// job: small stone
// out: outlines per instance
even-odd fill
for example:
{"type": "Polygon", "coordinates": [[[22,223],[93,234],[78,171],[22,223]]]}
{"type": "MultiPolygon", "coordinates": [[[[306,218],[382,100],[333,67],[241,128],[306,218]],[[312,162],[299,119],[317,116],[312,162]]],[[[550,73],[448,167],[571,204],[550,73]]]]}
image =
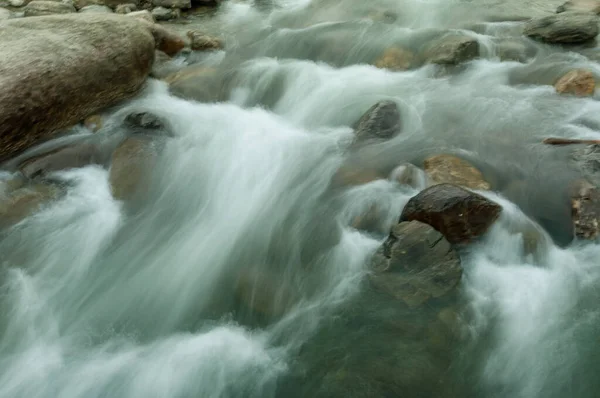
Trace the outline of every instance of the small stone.
{"type": "Polygon", "coordinates": [[[600,14],[600,0],[569,0],[557,8],[556,12],[559,13],[574,11],[595,13],[596,14],[600,14]]]}
{"type": "Polygon", "coordinates": [[[218,50],[223,48],[223,44],[221,40],[215,37],[210,36],[198,31],[188,31],[187,35],[190,40],[190,46],[192,50],[197,51],[201,51],[218,50]]]}
{"type": "Polygon", "coordinates": [[[410,199],[403,210],[400,221],[419,221],[430,225],[442,234],[452,244],[468,243],[486,233],[499,216],[502,210],[501,206],[480,195],[455,185],[449,184],[438,184],[426,189],[410,199]]]}
{"type": "Polygon", "coordinates": [[[561,77],[555,84],[556,91],[561,94],[569,94],[581,97],[593,96],[595,89],[595,77],[591,71],[582,69],[578,69],[570,71],[561,77]]]}
{"type": "Polygon", "coordinates": [[[128,14],[137,11],[137,7],[135,4],[131,3],[126,3],[128,4],[120,4],[116,7],[115,12],[118,14],[128,14]]]}
{"type": "Polygon", "coordinates": [[[112,9],[106,6],[98,5],[89,5],[79,10],[79,12],[84,13],[113,13],[112,9]]]}
{"type": "Polygon", "coordinates": [[[478,190],[490,190],[490,184],[484,178],[481,172],[468,162],[455,156],[442,154],[429,157],[424,160],[424,169],[433,184],[448,183],[478,190]]]}
{"type": "Polygon", "coordinates": [[[400,131],[401,126],[400,113],[397,105],[394,101],[384,100],[377,103],[367,110],[363,116],[359,119],[355,125],[355,143],[362,142],[374,139],[381,140],[387,140],[396,136],[400,131]]]}
{"type": "Polygon", "coordinates": [[[157,116],[153,114],[146,112],[136,112],[130,114],[126,116],[124,120],[124,124],[127,128],[131,129],[154,130],[164,130],[165,128],[163,121],[157,116]]]}
{"type": "Polygon", "coordinates": [[[180,10],[178,9],[170,9],[161,6],[154,8],[152,11],[152,15],[156,21],[165,21],[175,19],[180,17],[180,10]]]}
{"type": "Polygon", "coordinates": [[[454,65],[469,61],[479,56],[479,44],[476,39],[468,36],[458,35],[451,34],[436,40],[426,46],[423,52],[423,57],[427,63],[446,65],[454,65]]]}
{"type": "Polygon", "coordinates": [[[598,17],[592,13],[570,12],[565,12],[558,14],[552,15],[537,19],[533,19],[526,24],[524,31],[525,35],[537,40],[550,43],[573,44],[586,42],[595,38],[599,34],[598,21],[598,17]]]}
{"type": "Polygon", "coordinates": [[[391,48],[388,48],[375,63],[375,66],[379,68],[392,70],[393,71],[403,71],[411,69],[415,63],[415,57],[414,53],[408,50],[402,48],[395,47],[391,48]]]}
{"type": "Polygon", "coordinates": [[[34,0],[25,6],[24,11],[25,17],[40,16],[58,14],[76,13],[76,9],[72,5],[66,4],[59,2],[43,0],[34,0]]]}

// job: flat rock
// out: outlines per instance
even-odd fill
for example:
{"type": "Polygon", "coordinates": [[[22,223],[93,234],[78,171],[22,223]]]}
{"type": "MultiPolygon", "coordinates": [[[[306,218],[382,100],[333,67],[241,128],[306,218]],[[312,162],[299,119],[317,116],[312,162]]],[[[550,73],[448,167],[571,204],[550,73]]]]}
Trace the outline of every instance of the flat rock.
{"type": "Polygon", "coordinates": [[[581,97],[593,96],[595,90],[595,77],[591,71],[582,69],[576,69],[570,71],[564,75],[556,82],[554,86],[557,92],[561,94],[568,94],[581,97]]]}
{"type": "Polygon", "coordinates": [[[422,53],[423,60],[428,63],[447,65],[454,65],[471,60],[479,56],[479,43],[475,38],[467,36],[451,34],[442,37],[426,45],[422,53]]]}
{"type": "Polygon", "coordinates": [[[442,234],[452,244],[468,243],[486,233],[489,228],[499,216],[503,207],[480,195],[455,185],[449,184],[438,184],[424,190],[409,200],[401,214],[400,221],[419,221],[430,225],[442,234]]]}
{"type": "Polygon", "coordinates": [[[383,100],[378,102],[366,111],[364,115],[355,123],[355,143],[373,140],[387,140],[394,137],[400,132],[401,126],[400,114],[398,106],[394,101],[387,100],[383,100]]]}
{"type": "Polygon", "coordinates": [[[595,38],[599,34],[598,22],[598,18],[594,13],[571,12],[562,13],[531,20],[525,25],[524,32],[525,35],[537,40],[549,43],[572,44],[587,42],[595,38]]]}
{"type": "Polygon", "coordinates": [[[557,8],[556,12],[559,13],[574,11],[585,12],[589,12],[597,14],[600,14],[600,0],[569,0],[564,3],[557,8]]]}
{"type": "Polygon", "coordinates": [[[75,13],[76,9],[72,5],[54,1],[38,0],[34,0],[25,6],[24,11],[24,17],[40,16],[44,16],[56,14],[62,14],[75,13]]]}
{"type": "Polygon", "coordinates": [[[372,262],[374,272],[371,276],[371,280],[375,286],[393,297],[403,300],[410,307],[421,305],[431,298],[438,298],[447,294],[457,286],[462,276],[462,269],[459,256],[442,234],[429,225],[416,221],[398,223],[394,226],[387,240],[376,253],[372,262]]]}
{"type": "Polygon", "coordinates": [[[490,184],[484,178],[481,172],[467,161],[452,155],[442,154],[429,157],[424,160],[424,169],[428,176],[432,184],[448,183],[479,190],[490,190],[490,184]]]}

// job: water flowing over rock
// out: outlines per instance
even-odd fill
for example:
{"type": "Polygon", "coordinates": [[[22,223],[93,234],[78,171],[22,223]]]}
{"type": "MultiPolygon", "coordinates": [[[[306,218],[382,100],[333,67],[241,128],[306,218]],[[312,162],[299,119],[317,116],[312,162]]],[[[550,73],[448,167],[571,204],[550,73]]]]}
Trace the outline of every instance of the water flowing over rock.
{"type": "Polygon", "coordinates": [[[75,13],[76,9],[72,5],[63,3],[61,2],[45,0],[34,0],[27,4],[24,9],[25,17],[42,16],[57,14],[62,14],[75,13]]]}
{"type": "Polygon", "coordinates": [[[452,291],[458,284],[462,275],[462,270],[459,257],[445,237],[429,225],[416,221],[398,223],[393,227],[389,237],[375,255],[372,262],[375,271],[370,278],[375,286],[393,297],[403,300],[410,307],[421,305],[431,298],[438,298],[452,291]]]}
{"type": "Polygon", "coordinates": [[[579,180],[574,183],[571,190],[571,201],[572,215],[575,234],[576,238],[591,240],[596,240],[600,234],[600,190],[589,182],[584,180],[579,180]]]}
{"type": "Polygon", "coordinates": [[[171,9],[160,6],[155,8],[152,11],[152,15],[155,20],[160,21],[166,21],[179,18],[181,14],[179,9],[171,9]]]}
{"type": "Polygon", "coordinates": [[[376,67],[384,69],[388,69],[394,71],[403,71],[411,69],[416,64],[415,54],[408,50],[402,48],[394,47],[386,50],[384,52],[379,59],[376,60],[375,65],[376,67]]]}
{"type": "Polygon", "coordinates": [[[448,183],[478,190],[490,190],[490,184],[484,178],[481,172],[468,162],[458,157],[451,155],[435,155],[424,160],[424,169],[433,184],[448,183]]]}
{"type": "Polygon", "coordinates": [[[164,79],[169,85],[170,92],[175,95],[182,98],[204,102],[213,102],[218,100],[221,94],[220,79],[216,69],[207,67],[203,65],[192,65],[168,76],[164,79]]]}
{"type": "Polygon", "coordinates": [[[424,190],[409,200],[402,213],[399,221],[419,221],[430,225],[443,234],[448,241],[453,244],[467,243],[483,235],[496,220],[500,214],[502,207],[480,195],[451,184],[438,184],[424,190]]]}
{"type": "Polygon", "coordinates": [[[191,8],[191,1],[189,0],[152,0],[152,4],[157,7],[159,7],[185,9],[191,8]]]}
{"type": "Polygon", "coordinates": [[[387,140],[392,138],[400,132],[401,127],[400,112],[396,103],[392,101],[384,100],[377,103],[367,110],[363,116],[358,121],[355,125],[355,134],[357,143],[373,140],[387,140]]]}
{"type": "Polygon", "coordinates": [[[587,70],[576,69],[569,72],[564,75],[556,82],[555,87],[556,91],[561,94],[570,94],[583,97],[586,96],[593,96],[595,89],[595,78],[592,72],[587,70]]]}
{"type": "Polygon", "coordinates": [[[140,195],[144,193],[147,188],[152,169],[158,155],[156,143],[146,137],[133,137],[125,140],[113,153],[109,179],[112,193],[115,199],[120,200],[126,200],[131,199],[136,195],[140,195]]]}
{"type": "Polygon", "coordinates": [[[391,174],[390,179],[397,182],[402,185],[407,185],[415,189],[422,189],[426,186],[428,181],[428,177],[426,173],[415,165],[408,163],[399,166],[393,170],[391,174]]]}
{"type": "Polygon", "coordinates": [[[0,228],[6,228],[18,223],[39,209],[45,204],[59,196],[60,190],[56,187],[52,185],[40,183],[33,184],[15,189],[2,192],[2,181],[0,181],[0,228]]]}
{"type": "Polygon", "coordinates": [[[558,14],[532,20],[527,23],[524,30],[524,34],[534,39],[550,43],[574,44],[581,43],[594,39],[599,34],[598,17],[591,13],[567,12],[558,14]]]}
{"type": "Polygon", "coordinates": [[[479,56],[479,44],[477,40],[469,36],[453,35],[447,35],[428,44],[423,51],[422,57],[429,63],[445,65],[454,65],[471,60],[479,56]]]}
{"type": "Polygon", "coordinates": [[[600,1],[596,0],[568,0],[563,4],[558,7],[556,12],[558,13],[574,11],[585,12],[592,12],[590,13],[600,14],[600,1]]]}

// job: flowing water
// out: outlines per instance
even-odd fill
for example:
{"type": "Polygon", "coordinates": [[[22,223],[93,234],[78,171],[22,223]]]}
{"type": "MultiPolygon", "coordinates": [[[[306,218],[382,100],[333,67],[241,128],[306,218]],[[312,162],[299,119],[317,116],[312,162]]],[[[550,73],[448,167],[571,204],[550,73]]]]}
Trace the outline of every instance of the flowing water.
{"type": "Polygon", "coordinates": [[[141,97],[114,112],[99,136],[108,139],[124,133],[119,121],[130,111],[148,111],[165,119],[173,136],[166,140],[143,199],[129,204],[112,199],[106,168],[92,166],[54,173],[53,178],[67,186],[66,195],[5,232],[0,241],[2,288],[0,298],[0,397],[47,398],[250,397],[421,397],[580,398],[597,396],[600,340],[600,245],[572,241],[566,187],[579,173],[568,161],[570,149],[542,146],[542,139],[549,136],[599,138],[600,106],[595,98],[582,99],[557,96],[549,82],[570,68],[583,66],[600,74],[595,47],[563,49],[534,43],[520,36],[520,18],[543,14],[561,3],[549,1],[417,0],[293,0],[257,2],[224,2],[216,16],[191,23],[225,35],[228,51],[195,60],[218,71],[215,84],[200,88],[213,102],[195,102],[171,97],[164,82],[152,81],[141,97]],[[483,240],[460,252],[464,273],[460,291],[462,337],[441,355],[428,355],[420,339],[379,329],[372,319],[399,322],[401,330],[412,330],[421,315],[413,313],[404,321],[399,310],[362,292],[370,256],[385,239],[385,234],[366,234],[350,227],[353,218],[377,204],[388,231],[406,202],[419,191],[387,180],[338,189],[330,186],[334,174],[343,163],[390,173],[397,165],[439,153],[455,153],[478,165],[496,192],[485,194],[503,206],[502,216],[483,240]],[[369,65],[387,46],[417,46],[450,30],[477,38],[483,57],[449,71],[430,65],[406,72],[390,72],[369,65]],[[353,123],[374,103],[384,98],[398,102],[402,117],[402,133],[392,140],[349,153],[353,123]],[[509,42],[524,50],[522,62],[499,60],[501,44],[509,42]],[[523,229],[535,231],[535,249],[528,249],[523,229]],[[385,11],[395,13],[395,18],[367,18],[385,11]]]}

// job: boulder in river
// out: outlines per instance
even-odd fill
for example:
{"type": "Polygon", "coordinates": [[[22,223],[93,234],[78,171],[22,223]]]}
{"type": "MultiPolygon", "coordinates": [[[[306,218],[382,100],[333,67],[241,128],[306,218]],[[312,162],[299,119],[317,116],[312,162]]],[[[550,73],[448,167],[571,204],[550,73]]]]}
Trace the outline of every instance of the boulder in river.
{"type": "Polygon", "coordinates": [[[146,137],[130,137],[120,144],[113,153],[112,157],[112,161],[109,173],[109,181],[113,197],[118,200],[125,200],[132,199],[135,195],[143,193],[148,184],[150,176],[158,155],[158,150],[154,141],[146,137]]]}
{"type": "Polygon", "coordinates": [[[422,56],[426,63],[430,63],[444,65],[454,65],[471,60],[479,56],[479,43],[475,38],[464,35],[450,34],[437,39],[426,45],[423,51],[422,56]]]}
{"type": "Polygon", "coordinates": [[[449,184],[438,184],[424,190],[409,200],[401,214],[400,221],[419,221],[430,225],[442,234],[452,244],[468,243],[486,233],[489,228],[499,217],[502,207],[496,203],[480,195],[455,185],[449,184]]]}
{"type": "MultiPolygon", "coordinates": [[[[115,12],[119,14],[128,14],[138,10],[136,4],[132,3],[127,3],[125,4],[120,4],[115,8],[115,12]]],[[[151,22],[155,22],[152,20],[148,21],[151,22]]]]}
{"type": "Polygon", "coordinates": [[[218,50],[223,48],[223,42],[219,39],[215,37],[211,36],[199,31],[187,31],[187,35],[190,41],[190,46],[192,50],[197,51],[201,51],[218,50]]]}
{"type": "Polygon", "coordinates": [[[421,305],[431,298],[438,298],[452,291],[458,284],[462,275],[462,269],[459,256],[442,234],[429,225],[416,221],[398,223],[394,226],[388,238],[375,254],[372,262],[374,272],[369,279],[379,289],[396,298],[402,300],[410,307],[421,305]]]}
{"type": "Polygon", "coordinates": [[[179,18],[181,14],[179,9],[172,9],[160,6],[152,9],[152,14],[153,18],[157,21],[166,21],[179,18]]]}
{"type": "Polygon", "coordinates": [[[62,14],[75,13],[76,9],[70,4],[55,1],[43,0],[35,0],[32,1],[24,7],[24,16],[27,17],[40,16],[44,16],[56,14],[62,14]]]}
{"type": "Polygon", "coordinates": [[[203,102],[216,102],[221,96],[223,87],[221,77],[214,68],[209,68],[200,64],[196,64],[185,68],[175,73],[169,75],[164,79],[169,85],[169,89],[172,94],[181,98],[203,102]]]}
{"type": "Polygon", "coordinates": [[[557,8],[556,12],[560,13],[572,11],[587,12],[595,13],[596,14],[600,14],[600,0],[568,0],[557,8]]]}
{"type": "Polygon", "coordinates": [[[155,47],[163,47],[172,52],[184,45],[181,39],[170,34],[162,27],[134,18],[112,14],[75,14],[49,16],[32,19],[13,19],[0,22],[0,120],[0,162],[50,137],[58,130],[76,124],[85,118],[134,95],[141,89],[151,69],[154,56],[155,47]]]}
{"type": "Polygon", "coordinates": [[[415,66],[415,54],[409,50],[403,48],[397,47],[393,47],[385,50],[381,56],[376,60],[375,65],[376,67],[384,69],[388,69],[394,71],[403,71],[408,70],[415,66]]]}
{"type": "Polygon", "coordinates": [[[524,29],[524,34],[534,39],[549,43],[572,44],[587,42],[595,38],[599,34],[598,18],[594,13],[571,12],[566,12],[530,20],[526,25],[524,29]]]}
{"type": "Polygon", "coordinates": [[[401,126],[400,113],[397,104],[393,101],[387,100],[383,100],[378,102],[366,111],[364,115],[355,123],[355,143],[373,140],[388,140],[394,137],[400,132],[401,126]]]}
{"type": "Polygon", "coordinates": [[[591,96],[595,93],[595,77],[591,71],[582,69],[576,69],[570,71],[561,77],[555,84],[556,91],[561,94],[569,94],[582,97],[591,96]]]}
{"type": "Polygon", "coordinates": [[[572,216],[575,235],[578,239],[596,240],[600,234],[600,190],[586,180],[578,180],[573,185],[571,191],[571,202],[572,216]]]}
{"type": "Polygon", "coordinates": [[[446,154],[427,157],[424,161],[424,169],[429,177],[432,184],[448,183],[457,185],[472,189],[483,190],[490,190],[490,184],[484,178],[481,172],[467,161],[455,156],[446,154]]]}

